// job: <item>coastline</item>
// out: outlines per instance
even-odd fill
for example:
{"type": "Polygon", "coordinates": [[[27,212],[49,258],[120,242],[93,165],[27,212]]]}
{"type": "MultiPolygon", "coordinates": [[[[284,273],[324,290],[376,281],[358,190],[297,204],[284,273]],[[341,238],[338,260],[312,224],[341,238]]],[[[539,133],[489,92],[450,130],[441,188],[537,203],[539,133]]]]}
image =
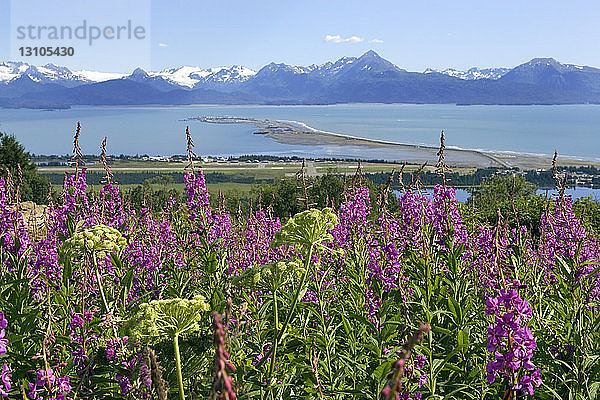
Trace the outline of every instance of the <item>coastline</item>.
{"type": "Polygon", "coordinates": [[[70,110],[57,110],[55,114],[44,110],[1,110],[1,131],[16,134],[31,151],[38,154],[62,154],[71,150],[64,144],[71,141],[72,121],[83,120],[87,139],[99,141],[108,134],[112,152],[128,154],[132,152],[131,142],[137,142],[136,149],[142,153],[167,156],[180,153],[182,145],[175,143],[186,123],[182,121],[191,117],[206,115],[225,115],[285,121],[299,125],[306,122],[306,130],[323,134],[299,135],[273,135],[257,139],[250,134],[258,128],[245,120],[235,127],[201,126],[194,134],[205,139],[203,150],[206,154],[223,155],[262,154],[294,155],[307,158],[376,159],[412,164],[435,165],[440,128],[447,129],[446,161],[448,165],[471,166],[509,165],[529,169],[550,169],[554,148],[559,150],[559,165],[569,166],[600,165],[597,147],[598,140],[594,132],[600,122],[597,111],[600,105],[586,105],[533,107],[530,111],[521,106],[507,109],[483,106],[462,107],[460,112],[456,106],[437,105],[383,104],[367,108],[363,103],[314,107],[306,105],[286,107],[264,105],[255,107],[206,105],[176,106],[77,106],[70,110]],[[119,126],[129,126],[128,135],[112,135],[120,130],[119,126]],[[371,116],[380,118],[385,124],[370,125],[371,116]],[[138,114],[138,110],[151,110],[148,124],[144,114],[138,114]],[[367,136],[368,143],[359,140],[341,139],[346,136],[353,138],[367,136]],[[480,154],[487,154],[503,163],[495,163],[480,154]],[[158,144],[149,144],[146,140],[148,135],[155,139],[158,144]],[[368,136],[384,140],[377,144],[377,140],[369,141],[368,136]],[[331,113],[333,120],[321,119],[331,113]],[[49,128],[53,135],[42,135],[49,128]],[[299,145],[288,145],[294,139],[299,145]],[[213,137],[214,132],[224,133],[213,137]],[[386,141],[404,142],[392,144],[386,141]]]}
{"type": "MultiPolygon", "coordinates": [[[[426,162],[430,165],[436,164],[438,158],[437,153],[439,149],[435,146],[401,143],[390,141],[360,137],[334,132],[323,131],[299,121],[262,119],[226,116],[199,116],[184,119],[188,121],[197,121],[205,123],[224,124],[245,124],[254,126],[256,129],[253,134],[263,135],[280,143],[294,145],[329,146],[351,146],[381,149],[385,159],[391,161],[408,161],[412,163],[422,163],[426,162]]],[[[487,151],[449,147],[445,147],[445,160],[448,165],[454,167],[493,167],[510,168],[514,167],[525,169],[550,168],[551,163],[551,157],[546,155],[530,154],[513,152],[487,151]]],[[[575,164],[592,164],[581,160],[569,160],[575,164]]]]}

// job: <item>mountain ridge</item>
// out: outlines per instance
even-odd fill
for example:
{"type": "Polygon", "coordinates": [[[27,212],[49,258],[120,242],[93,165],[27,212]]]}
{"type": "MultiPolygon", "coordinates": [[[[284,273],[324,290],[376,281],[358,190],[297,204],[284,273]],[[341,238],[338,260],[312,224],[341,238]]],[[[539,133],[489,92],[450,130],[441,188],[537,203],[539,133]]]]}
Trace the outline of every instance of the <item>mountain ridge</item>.
{"type": "Polygon", "coordinates": [[[370,50],[358,57],[344,57],[318,65],[298,66],[272,62],[255,71],[241,65],[207,68],[182,66],[149,72],[137,67],[129,74],[121,74],[82,70],[76,71],[54,64],[36,66],[21,62],[0,62],[0,107],[37,107],[59,108],[87,104],[126,105],[133,104],[192,104],[197,101],[219,104],[325,104],[355,102],[407,103],[507,104],[557,104],[600,103],[600,68],[561,63],[552,58],[536,58],[512,68],[471,68],[465,72],[450,68],[442,70],[427,69],[423,72],[411,72],[401,68],[370,50]]]}

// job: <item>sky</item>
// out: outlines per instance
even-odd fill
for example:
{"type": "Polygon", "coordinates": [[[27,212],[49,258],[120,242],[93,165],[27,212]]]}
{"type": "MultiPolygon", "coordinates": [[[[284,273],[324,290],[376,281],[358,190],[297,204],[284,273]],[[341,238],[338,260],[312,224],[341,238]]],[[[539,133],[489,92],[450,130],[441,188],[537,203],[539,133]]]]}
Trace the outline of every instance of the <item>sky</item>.
{"type": "MultiPolygon", "coordinates": [[[[600,32],[598,25],[600,14],[600,1],[567,0],[443,1],[376,1],[328,0],[276,1],[261,1],[119,0],[119,4],[138,2],[142,6],[126,11],[112,7],[97,20],[99,25],[118,23],[126,17],[147,25],[148,36],[143,43],[133,43],[136,48],[97,44],[81,49],[75,57],[65,57],[54,62],[78,69],[99,69],[112,72],[128,72],[138,65],[155,70],[183,65],[206,67],[240,64],[256,70],[272,61],[296,65],[320,64],[346,56],[358,56],[370,49],[402,68],[412,71],[422,71],[427,68],[513,67],[536,57],[552,57],[562,62],[600,67],[600,32]]],[[[14,41],[11,55],[11,37],[14,33],[15,22],[23,22],[23,14],[16,18],[14,9],[39,0],[12,0],[0,0],[0,61],[14,58],[14,41]]],[[[69,0],[46,2],[48,9],[43,12],[45,24],[77,21],[85,17],[91,20],[99,14],[93,7],[94,3],[106,4],[117,0],[76,0],[78,5],[89,4],[89,11],[66,6],[69,0]]],[[[48,62],[43,58],[24,60],[39,65],[48,62]]]]}

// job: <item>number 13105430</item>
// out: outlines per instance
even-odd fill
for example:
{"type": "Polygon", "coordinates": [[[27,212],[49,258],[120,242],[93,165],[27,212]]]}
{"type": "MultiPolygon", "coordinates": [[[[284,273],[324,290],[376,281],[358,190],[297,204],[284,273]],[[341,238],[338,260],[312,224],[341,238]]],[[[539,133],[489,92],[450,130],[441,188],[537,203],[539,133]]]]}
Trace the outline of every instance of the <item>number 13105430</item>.
{"type": "Polygon", "coordinates": [[[59,47],[48,46],[44,47],[20,47],[19,49],[20,55],[24,57],[37,56],[73,56],[75,51],[73,47],[59,47]]]}

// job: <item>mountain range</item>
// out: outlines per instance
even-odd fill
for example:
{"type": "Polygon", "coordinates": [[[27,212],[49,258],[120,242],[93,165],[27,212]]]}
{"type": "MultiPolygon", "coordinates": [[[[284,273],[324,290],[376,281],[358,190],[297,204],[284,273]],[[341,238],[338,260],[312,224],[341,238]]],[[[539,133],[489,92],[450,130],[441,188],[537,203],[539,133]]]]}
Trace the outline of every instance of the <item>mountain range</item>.
{"type": "Polygon", "coordinates": [[[196,104],[328,104],[358,102],[403,103],[508,104],[561,104],[600,103],[600,68],[561,63],[551,58],[537,58],[513,68],[472,68],[466,71],[451,69],[439,70],[427,69],[423,72],[409,72],[386,60],[373,51],[369,51],[359,57],[345,57],[321,65],[295,66],[279,63],[271,63],[256,71],[243,66],[222,67],[205,69],[197,67],[185,66],[154,72],[137,68],[130,75],[83,70],[77,71],[53,64],[36,66],[20,62],[0,62],[0,107],[65,108],[75,105],[146,105],[150,104],[173,105],[196,104]]]}

